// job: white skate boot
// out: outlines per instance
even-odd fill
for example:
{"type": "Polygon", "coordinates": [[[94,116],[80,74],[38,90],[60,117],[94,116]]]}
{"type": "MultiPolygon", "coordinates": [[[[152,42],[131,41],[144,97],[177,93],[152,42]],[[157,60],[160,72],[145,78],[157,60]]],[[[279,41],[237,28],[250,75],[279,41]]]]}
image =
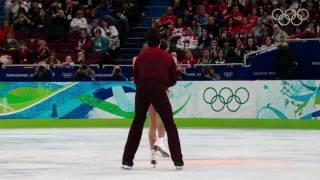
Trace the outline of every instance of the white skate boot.
{"type": "Polygon", "coordinates": [[[169,158],[170,156],[164,145],[163,140],[163,138],[159,138],[154,145],[154,150],[160,153],[161,156],[164,157],[169,158]]]}

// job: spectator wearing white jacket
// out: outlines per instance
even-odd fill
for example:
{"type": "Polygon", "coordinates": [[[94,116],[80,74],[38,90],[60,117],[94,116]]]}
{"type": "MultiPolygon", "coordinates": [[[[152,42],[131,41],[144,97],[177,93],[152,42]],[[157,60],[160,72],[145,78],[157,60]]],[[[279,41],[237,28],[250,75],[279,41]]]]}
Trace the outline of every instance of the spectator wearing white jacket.
{"type": "Polygon", "coordinates": [[[78,10],[76,14],[76,17],[72,19],[71,24],[70,22],[71,31],[80,31],[82,29],[87,29],[88,27],[87,21],[86,20],[83,15],[83,11],[82,10],[78,10]]]}
{"type": "Polygon", "coordinates": [[[105,21],[102,21],[102,29],[103,31],[102,36],[108,39],[109,41],[109,48],[113,50],[114,50],[120,47],[119,33],[117,29],[114,25],[110,25],[108,21],[107,20],[103,20],[105,21]]]}
{"type": "Polygon", "coordinates": [[[198,37],[194,35],[193,31],[192,31],[191,27],[188,27],[186,31],[185,35],[184,35],[178,40],[177,45],[176,44],[177,49],[193,50],[197,48],[198,46],[198,37]]]}

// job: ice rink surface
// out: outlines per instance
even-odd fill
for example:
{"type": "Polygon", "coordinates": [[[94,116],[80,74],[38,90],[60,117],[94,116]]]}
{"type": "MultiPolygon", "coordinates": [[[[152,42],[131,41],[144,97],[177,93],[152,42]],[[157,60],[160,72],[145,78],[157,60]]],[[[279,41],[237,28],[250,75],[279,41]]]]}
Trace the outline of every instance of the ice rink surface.
{"type": "Polygon", "coordinates": [[[212,129],[208,130],[198,129],[179,129],[185,162],[185,168],[181,171],[175,171],[172,162],[168,159],[159,158],[159,165],[154,170],[149,164],[149,151],[147,137],[147,129],[144,130],[143,138],[135,160],[135,167],[128,171],[120,169],[122,154],[127,135],[129,129],[20,129],[18,130],[0,130],[0,180],[27,180],[31,179],[42,180],[67,180],[71,179],[80,180],[84,179],[93,180],[110,180],[114,179],[125,180],[145,179],[154,180],[164,180],[168,179],[179,180],[201,180],[205,179],[212,180],[320,180],[320,131],[286,130],[232,130],[212,129]]]}

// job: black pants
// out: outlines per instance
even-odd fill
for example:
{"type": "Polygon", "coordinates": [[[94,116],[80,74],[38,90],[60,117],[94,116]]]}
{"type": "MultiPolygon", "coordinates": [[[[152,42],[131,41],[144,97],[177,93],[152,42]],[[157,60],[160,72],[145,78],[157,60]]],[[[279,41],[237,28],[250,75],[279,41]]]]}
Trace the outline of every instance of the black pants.
{"type": "Polygon", "coordinates": [[[178,132],[175,123],[174,124],[172,109],[165,89],[159,83],[155,82],[145,82],[137,86],[137,90],[135,100],[135,116],[129,132],[129,133],[123,156],[123,162],[129,162],[133,161],[134,157],[139,145],[147,112],[150,104],[152,104],[157,112],[158,112],[164,124],[165,128],[167,132],[169,148],[170,149],[171,157],[174,162],[178,161],[182,162],[182,156],[180,142],[178,132]]]}

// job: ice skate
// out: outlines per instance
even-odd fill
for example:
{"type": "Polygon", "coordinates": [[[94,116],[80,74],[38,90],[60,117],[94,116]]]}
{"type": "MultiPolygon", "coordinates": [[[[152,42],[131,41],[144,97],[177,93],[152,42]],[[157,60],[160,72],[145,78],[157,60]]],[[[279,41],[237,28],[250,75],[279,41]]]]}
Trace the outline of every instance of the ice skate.
{"type": "Polygon", "coordinates": [[[163,157],[169,158],[170,156],[166,149],[163,145],[154,145],[154,149],[156,152],[160,152],[158,153],[163,157]]]}
{"type": "Polygon", "coordinates": [[[150,162],[153,168],[156,168],[157,162],[155,156],[156,158],[156,152],[153,148],[153,150],[151,150],[151,161],[150,162]]]}

